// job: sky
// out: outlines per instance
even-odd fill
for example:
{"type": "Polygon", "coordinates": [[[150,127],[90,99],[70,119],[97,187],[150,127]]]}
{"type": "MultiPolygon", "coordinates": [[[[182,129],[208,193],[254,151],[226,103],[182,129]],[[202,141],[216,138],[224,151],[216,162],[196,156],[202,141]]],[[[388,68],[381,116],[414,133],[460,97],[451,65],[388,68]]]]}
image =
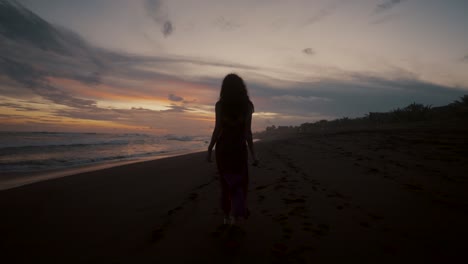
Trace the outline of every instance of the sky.
{"type": "Polygon", "coordinates": [[[222,80],[228,73],[237,73],[244,79],[255,107],[252,130],[260,131],[271,125],[293,125],[325,119],[363,116],[368,113],[388,111],[414,102],[435,106],[445,105],[468,93],[468,20],[466,16],[468,0],[318,0],[314,1],[300,0],[283,1],[277,0],[236,1],[206,0],[81,0],[0,0],[0,131],[102,132],[209,135],[214,127],[214,105],[217,101],[222,80]]]}

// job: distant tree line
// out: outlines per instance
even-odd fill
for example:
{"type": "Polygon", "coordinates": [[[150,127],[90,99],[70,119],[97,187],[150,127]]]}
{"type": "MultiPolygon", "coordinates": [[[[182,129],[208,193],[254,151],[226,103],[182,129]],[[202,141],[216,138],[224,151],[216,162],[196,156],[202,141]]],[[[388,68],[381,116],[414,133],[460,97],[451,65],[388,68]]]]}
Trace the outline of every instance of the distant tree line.
{"type": "Polygon", "coordinates": [[[387,125],[391,125],[400,124],[404,125],[409,124],[442,124],[450,122],[462,125],[468,125],[468,95],[464,95],[458,100],[445,106],[435,107],[428,105],[419,104],[414,102],[403,108],[399,108],[386,112],[370,112],[363,117],[351,118],[345,117],[333,120],[321,120],[310,123],[304,123],[298,126],[268,126],[264,132],[257,133],[259,137],[271,134],[298,133],[303,133],[335,129],[362,128],[378,128],[387,125]]]}

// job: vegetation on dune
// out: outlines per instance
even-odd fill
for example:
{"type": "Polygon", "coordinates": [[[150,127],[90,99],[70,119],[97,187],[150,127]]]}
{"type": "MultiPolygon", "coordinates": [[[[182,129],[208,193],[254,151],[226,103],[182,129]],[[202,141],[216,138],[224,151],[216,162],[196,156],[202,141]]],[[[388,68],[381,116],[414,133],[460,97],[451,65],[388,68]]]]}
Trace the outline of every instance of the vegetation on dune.
{"type": "Polygon", "coordinates": [[[268,126],[265,131],[258,133],[259,137],[270,134],[295,133],[302,133],[343,129],[355,129],[378,128],[395,125],[436,125],[453,124],[463,126],[467,126],[468,122],[468,95],[464,95],[458,100],[445,106],[435,107],[428,105],[419,104],[414,102],[403,108],[399,108],[386,112],[370,112],[363,117],[351,118],[345,117],[333,120],[321,120],[310,123],[304,123],[298,126],[268,126]]]}

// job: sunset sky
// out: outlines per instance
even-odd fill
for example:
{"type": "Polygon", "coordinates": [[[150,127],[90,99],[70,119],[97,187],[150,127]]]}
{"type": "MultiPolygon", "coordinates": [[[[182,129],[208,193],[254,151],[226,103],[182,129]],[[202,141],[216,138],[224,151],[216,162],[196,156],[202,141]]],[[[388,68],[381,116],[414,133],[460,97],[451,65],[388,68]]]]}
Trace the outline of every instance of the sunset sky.
{"type": "Polygon", "coordinates": [[[253,128],[257,132],[270,125],[293,125],[325,119],[362,116],[369,112],[387,111],[416,102],[435,106],[447,104],[468,93],[468,21],[467,16],[468,0],[333,0],[299,1],[259,0],[255,1],[185,0],[32,0],[10,1],[0,0],[0,131],[127,132],[194,135],[209,135],[214,125],[214,105],[218,98],[221,81],[226,74],[234,72],[244,78],[256,110],[253,128]]]}

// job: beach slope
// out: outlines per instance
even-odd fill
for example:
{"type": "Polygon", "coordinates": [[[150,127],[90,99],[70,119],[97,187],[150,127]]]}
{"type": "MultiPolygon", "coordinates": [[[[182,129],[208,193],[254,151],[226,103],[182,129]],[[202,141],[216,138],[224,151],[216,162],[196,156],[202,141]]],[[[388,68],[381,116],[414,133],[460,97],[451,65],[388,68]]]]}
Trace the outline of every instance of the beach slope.
{"type": "Polygon", "coordinates": [[[213,263],[338,263],[358,261],[362,263],[440,263],[466,257],[468,228],[468,175],[468,154],[466,131],[382,130],[287,136],[283,139],[265,140],[255,143],[261,161],[258,167],[250,167],[250,185],[248,199],[251,216],[234,238],[225,233],[230,231],[220,228],[223,216],[219,206],[220,191],[215,164],[205,162],[205,153],[197,153],[100,170],[37,183],[0,192],[0,246],[4,263],[33,263],[44,261],[51,263],[213,263]]]}

